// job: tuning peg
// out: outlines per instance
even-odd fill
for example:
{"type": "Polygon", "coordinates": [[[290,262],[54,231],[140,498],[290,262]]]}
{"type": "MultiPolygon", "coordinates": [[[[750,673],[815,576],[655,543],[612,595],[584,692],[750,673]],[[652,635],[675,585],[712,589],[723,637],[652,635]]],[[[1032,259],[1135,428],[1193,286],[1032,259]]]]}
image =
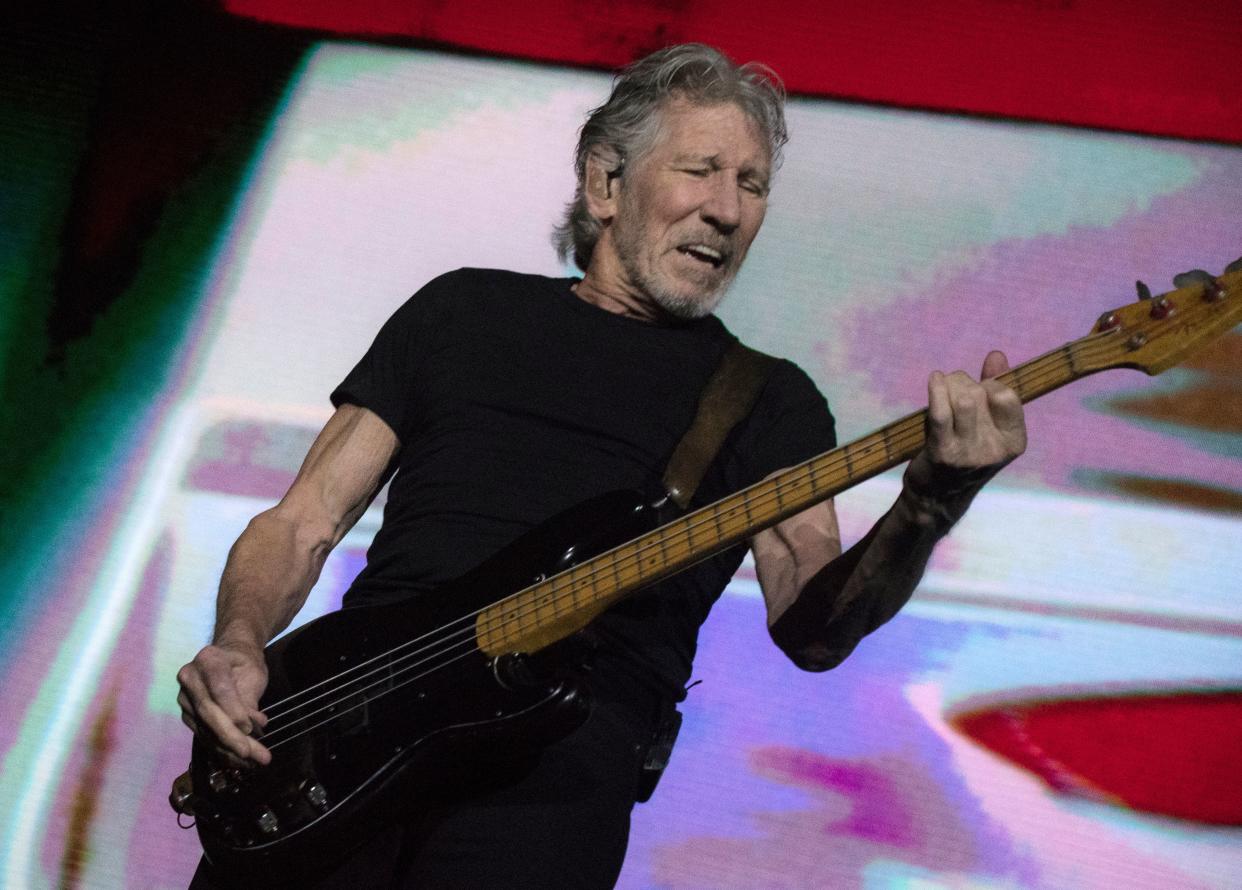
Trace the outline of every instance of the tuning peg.
{"type": "Polygon", "coordinates": [[[1242,271],[1242,257],[1239,258],[1230,263],[1225,269],[1225,273],[1230,273],[1242,271]]]}
{"type": "Polygon", "coordinates": [[[1150,289],[1142,280],[1137,280],[1135,283],[1138,296],[1140,300],[1152,300],[1152,294],[1150,289]]]}
{"type": "Polygon", "coordinates": [[[1102,333],[1110,331],[1120,327],[1122,322],[1119,314],[1115,312],[1106,312],[1097,320],[1096,331],[1102,333]]]}
{"type": "Polygon", "coordinates": [[[1175,287],[1180,288],[1190,286],[1197,283],[1208,284],[1213,283],[1215,279],[1210,273],[1200,269],[1194,269],[1174,276],[1173,281],[1175,287]]]}

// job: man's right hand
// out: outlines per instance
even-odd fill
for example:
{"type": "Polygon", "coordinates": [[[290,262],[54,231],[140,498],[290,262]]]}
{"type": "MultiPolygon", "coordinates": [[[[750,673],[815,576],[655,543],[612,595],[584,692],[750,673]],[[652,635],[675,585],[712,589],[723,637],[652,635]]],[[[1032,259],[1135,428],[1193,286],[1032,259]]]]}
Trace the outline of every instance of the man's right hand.
{"type": "Polygon", "coordinates": [[[177,676],[181,689],[178,698],[183,722],[193,731],[225,752],[243,761],[263,765],[271,762],[271,752],[254,737],[267,724],[267,718],[258,708],[259,699],[267,685],[268,675],[261,646],[232,642],[220,642],[203,648],[192,661],[181,668],[177,676]]]}
{"type": "Polygon", "coordinates": [[[183,721],[200,737],[240,763],[267,765],[272,753],[257,739],[268,720],[257,706],[269,680],[262,646],[292,622],[319,576],[326,557],[367,508],[396,465],[400,441],[384,419],[363,407],[341,404],[315,440],[290,489],[277,505],[255,516],[232,547],[220,582],[214,643],[202,649],[177,675],[181,690],[178,696],[183,721]]]}

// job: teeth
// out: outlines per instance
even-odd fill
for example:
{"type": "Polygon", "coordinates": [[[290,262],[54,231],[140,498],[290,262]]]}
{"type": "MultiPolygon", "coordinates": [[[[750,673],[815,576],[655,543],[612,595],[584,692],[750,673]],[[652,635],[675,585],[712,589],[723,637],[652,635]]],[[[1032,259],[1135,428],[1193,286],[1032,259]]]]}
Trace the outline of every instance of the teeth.
{"type": "Polygon", "coordinates": [[[701,260],[710,262],[714,265],[720,265],[723,261],[723,256],[722,252],[702,244],[690,244],[680,248],[683,252],[695,256],[701,260]]]}

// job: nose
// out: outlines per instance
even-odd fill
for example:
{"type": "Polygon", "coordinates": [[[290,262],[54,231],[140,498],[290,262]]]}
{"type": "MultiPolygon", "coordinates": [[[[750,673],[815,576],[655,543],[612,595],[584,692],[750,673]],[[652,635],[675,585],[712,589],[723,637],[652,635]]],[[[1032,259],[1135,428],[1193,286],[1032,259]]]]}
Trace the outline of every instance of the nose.
{"type": "Polygon", "coordinates": [[[700,208],[702,218],[723,234],[729,234],[740,226],[741,203],[739,192],[739,185],[732,171],[718,170],[709,180],[709,191],[700,208]]]}

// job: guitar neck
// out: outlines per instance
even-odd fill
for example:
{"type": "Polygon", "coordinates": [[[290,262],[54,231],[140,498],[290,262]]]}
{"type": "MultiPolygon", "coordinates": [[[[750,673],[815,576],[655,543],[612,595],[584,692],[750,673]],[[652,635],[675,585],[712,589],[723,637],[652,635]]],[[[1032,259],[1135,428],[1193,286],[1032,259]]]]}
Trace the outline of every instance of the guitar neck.
{"type": "MultiPolygon", "coordinates": [[[[513,595],[478,614],[475,630],[480,648],[489,655],[537,651],[585,627],[594,617],[628,594],[681,571],[863,481],[913,458],[925,443],[926,409],[912,413],[855,441],[822,454],[705,507],[698,509],[612,550],[513,595]]],[[[998,378],[1027,402],[1101,368],[1080,360],[1093,343],[1105,334],[1087,336],[1014,368],[998,378]]]]}

